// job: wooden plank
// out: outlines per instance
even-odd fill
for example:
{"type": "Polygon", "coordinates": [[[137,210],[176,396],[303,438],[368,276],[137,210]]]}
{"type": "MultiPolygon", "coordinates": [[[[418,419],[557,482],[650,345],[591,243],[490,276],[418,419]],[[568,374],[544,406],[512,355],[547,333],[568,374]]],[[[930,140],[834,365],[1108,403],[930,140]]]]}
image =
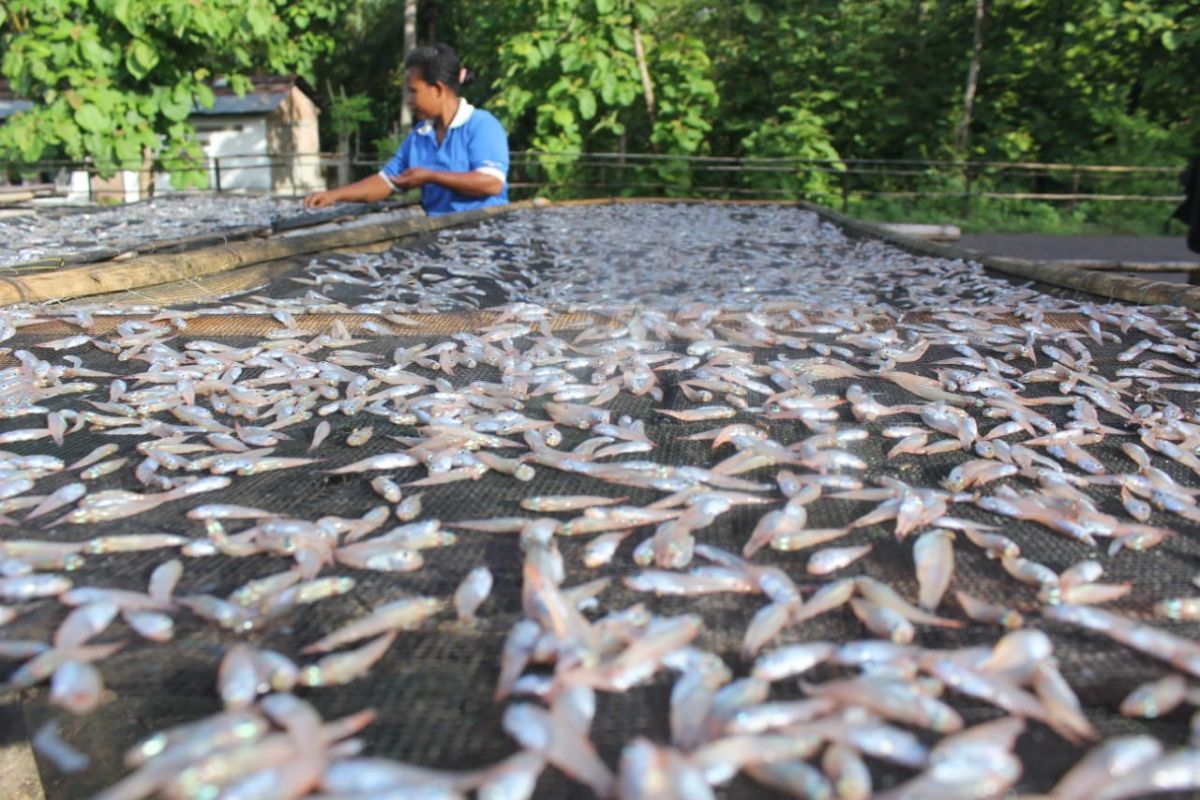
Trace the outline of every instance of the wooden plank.
{"type": "Polygon", "coordinates": [[[1072,201],[1096,200],[1115,201],[1134,201],[1179,203],[1184,200],[1184,195],[1147,195],[1076,193],[1045,193],[1013,192],[1009,193],[997,192],[979,192],[972,193],[971,197],[978,197],[995,199],[1072,201]]]}
{"type": "Polygon", "coordinates": [[[905,223],[880,223],[881,227],[894,233],[932,241],[958,241],[961,237],[961,230],[958,226],[952,225],[905,223]]]}
{"type": "Polygon", "coordinates": [[[29,193],[35,195],[49,195],[54,193],[56,188],[54,183],[35,183],[31,184],[24,184],[0,186],[0,199],[11,197],[13,195],[29,193]]]}
{"type": "Polygon", "coordinates": [[[1137,272],[1182,272],[1187,273],[1200,271],[1200,261],[1175,261],[1155,262],[1075,260],[1059,259],[1052,263],[1084,270],[1102,271],[1137,272]]]}

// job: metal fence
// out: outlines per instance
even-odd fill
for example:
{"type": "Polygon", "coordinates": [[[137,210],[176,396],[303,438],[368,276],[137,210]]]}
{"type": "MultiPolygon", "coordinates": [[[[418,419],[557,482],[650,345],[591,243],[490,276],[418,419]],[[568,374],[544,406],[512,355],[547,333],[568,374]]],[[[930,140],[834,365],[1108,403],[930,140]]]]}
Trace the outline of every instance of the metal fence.
{"type": "MultiPolygon", "coordinates": [[[[852,159],[830,160],[669,155],[638,153],[557,153],[518,151],[511,155],[510,192],[515,198],[544,194],[559,198],[639,195],[658,196],[687,195],[719,198],[808,199],[847,210],[853,202],[874,198],[931,199],[961,203],[962,214],[969,215],[973,201],[983,199],[1072,203],[1087,201],[1157,203],[1180,203],[1179,167],[901,159],[852,159]]],[[[296,195],[313,189],[313,178],[330,186],[367,176],[379,168],[379,161],[327,153],[311,154],[228,154],[189,163],[130,164],[123,167],[161,185],[160,177],[197,169],[208,175],[208,189],[218,191],[257,191],[296,195]]],[[[8,164],[8,174],[24,176],[26,182],[53,181],[61,188],[70,183],[72,174],[85,173],[89,199],[103,199],[95,165],[66,161],[41,161],[34,164],[8,164]]]]}
{"type": "Polygon", "coordinates": [[[868,198],[935,198],[960,200],[967,214],[974,199],[1062,202],[1086,201],[1179,203],[1182,199],[1178,177],[1183,167],[1135,166],[906,159],[858,159],[824,160],[776,158],[698,157],[618,153],[548,153],[514,152],[510,185],[517,190],[566,192],[582,196],[637,193],[666,194],[682,189],[693,195],[794,198],[799,195],[847,210],[852,200],[868,198]]]}

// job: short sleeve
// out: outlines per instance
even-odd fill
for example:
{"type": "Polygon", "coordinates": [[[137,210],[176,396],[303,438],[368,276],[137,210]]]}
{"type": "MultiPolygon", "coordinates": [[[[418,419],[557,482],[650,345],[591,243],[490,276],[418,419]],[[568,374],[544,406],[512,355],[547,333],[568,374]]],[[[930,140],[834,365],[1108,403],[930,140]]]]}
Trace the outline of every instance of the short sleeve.
{"type": "Polygon", "coordinates": [[[403,173],[410,165],[410,154],[412,146],[412,134],[410,133],[405,139],[395,153],[378,174],[391,184],[391,179],[403,173]]]}
{"type": "Polygon", "coordinates": [[[509,164],[509,151],[506,133],[498,120],[490,114],[477,112],[479,118],[478,123],[474,125],[469,143],[468,155],[470,171],[476,171],[495,176],[506,183],[509,164]]]}

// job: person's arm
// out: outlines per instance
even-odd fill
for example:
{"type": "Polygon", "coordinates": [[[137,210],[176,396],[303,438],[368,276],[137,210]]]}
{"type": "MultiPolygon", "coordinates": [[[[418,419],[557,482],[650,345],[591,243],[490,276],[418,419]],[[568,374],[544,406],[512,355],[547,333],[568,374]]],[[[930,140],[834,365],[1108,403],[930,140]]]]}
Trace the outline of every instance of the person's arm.
{"type": "Polygon", "coordinates": [[[418,188],[429,183],[436,184],[462,195],[476,197],[485,197],[499,194],[504,189],[504,181],[491,174],[478,171],[462,172],[442,171],[413,167],[390,180],[398,189],[409,189],[418,188]]]}
{"type": "Polygon", "coordinates": [[[339,202],[377,202],[388,198],[393,192],[392,180],[408,168],[412,136],[410,135],[404,141],[380,172],[358,181],[332,190],[315,192],[307,196],[304,201],[304,208],[321,208],[339,202]]]}
{"type": "Polygon", "coordinates": [[[304,208],[322,208],[338,202],[374,202],[386,199],[391,195],[393,190],[388,180],[377,173],[350,184],[330,190],[314,192],[306,196],[304,202],[304,208]]]}

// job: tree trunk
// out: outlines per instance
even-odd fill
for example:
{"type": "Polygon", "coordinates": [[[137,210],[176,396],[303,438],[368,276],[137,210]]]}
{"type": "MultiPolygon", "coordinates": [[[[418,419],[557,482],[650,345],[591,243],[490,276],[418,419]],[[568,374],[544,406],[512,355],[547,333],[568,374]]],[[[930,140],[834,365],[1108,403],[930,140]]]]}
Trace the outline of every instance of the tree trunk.
{"type": "Polygon", "coordinates": [[[350,182],[350,176],[349,135],[345,133],[341,133],[338,137],[337,150],[338,154],[337,165],[337,183],[339,186],[344,185],[350,182]]]}
{"type": "Polygon", "coordinates": [[[956,130],[955,147],[961,156],[965,158],[970,125],[981,64],[982,43],[982,32],[985,13],[985,5],[984,0],[975,0],[974,35],[973,51],[969,68],[964,99],[963,115],[956,130]]]}
{"type": "Polygon", "coordinates": [[[632,30],[634,49],[643,89],[647,111],[651,127],[654,125],[656,113],[653,87],[647,64],[642,40],[639,29],[635,24],[632,30]]]}
{"type": "Polygon", "coordinates": [[[443,16],[442,12],[445,3],[440,0],[435,0],[432,2],[426,1],[424,12],[424,16],[426,23],[426,28],[423,40],[427,42],[436,42],[443,41],[443,37],[439,35],[439,24],[443,16]]]}
{"type": "MultiPolygon", "coordinates": [[[[404,0],[403,55],[405,59],[416,47],[416,35],[418,0],[404,0]]],[[[402,105],[400,115],[400,129],[402,134],[407,134],[413,124],[411,111],[408,104],[408,94],[407,85],[405,81],[402,99],[402,105]]]]}
{"type": "MultiPolygon", "coordinates": [[[[349,136],[343,129],[337,129],[337,142],[335,151],[337,176],[336,180],[338,186],[347,184],[350,180],[350,169],[348,148],[349,136]]],[[[327,80],[327,88],[330,99],[331,107],[336,107],[340,93],[341,100],[345,100],[344,84],[340,89],[339,93],[335,93],[332,82],[327,80]]]]}

